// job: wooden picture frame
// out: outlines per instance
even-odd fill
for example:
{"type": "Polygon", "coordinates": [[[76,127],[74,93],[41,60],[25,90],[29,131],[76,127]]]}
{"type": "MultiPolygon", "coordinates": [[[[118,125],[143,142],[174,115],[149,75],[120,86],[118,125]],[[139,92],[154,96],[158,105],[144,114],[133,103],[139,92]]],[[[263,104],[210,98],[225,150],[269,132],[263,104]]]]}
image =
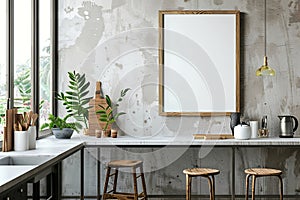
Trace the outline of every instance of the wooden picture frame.
{"type": "Polygon", "coordinates": [[[233,112],[240,112],[240,12],[236,10],[165,10],[159,12],[159,114],[165,116],[198,116],[229,115],[233,112]]]}

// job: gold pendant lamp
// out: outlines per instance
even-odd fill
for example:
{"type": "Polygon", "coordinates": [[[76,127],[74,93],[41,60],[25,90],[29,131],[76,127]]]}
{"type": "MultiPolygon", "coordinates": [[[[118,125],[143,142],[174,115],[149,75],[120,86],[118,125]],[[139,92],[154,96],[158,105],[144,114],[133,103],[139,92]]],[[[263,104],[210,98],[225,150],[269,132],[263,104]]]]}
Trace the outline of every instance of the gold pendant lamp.
{"type": "Polygon", "coordinates": [[[256,76],[275,76],[275,70],[269,66],[268,67],[267,53],[266,49],[267,47],[266,30],[267,32],[266,21],[266,0],[264,0],[264,9],[265,7],[264,14],[264,55],[265,53],[264,59],[264,63],[260,68],[256,70],[256,76]]]}

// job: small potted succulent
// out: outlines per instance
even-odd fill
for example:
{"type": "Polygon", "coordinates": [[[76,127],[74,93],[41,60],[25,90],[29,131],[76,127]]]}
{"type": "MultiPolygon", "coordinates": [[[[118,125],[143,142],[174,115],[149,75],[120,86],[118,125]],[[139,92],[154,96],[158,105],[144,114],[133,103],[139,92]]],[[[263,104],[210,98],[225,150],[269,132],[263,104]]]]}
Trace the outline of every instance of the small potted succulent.
{"type": "Polygon", "coordinates": [[[72,123],[66,121],[68,117],[63,118],[57,117],[51,114],[49,114],[49,119],[48,117],[49,122],[48,123],[44,123],[41,127],[41,130],[47,128],[51,129],[53,133],[57,139],[70,139],[74,131],[74,130],[78,131],[76,127],[77,127],[77,123],[76,122],[72,123]]]}
{"type": "Polygon", "coordinates": [[[130,89],[130,87],[120,91],[120,96],[115,104],[113,104],[109,95],[106,95],[105,99],[106,99],[107,106],[105,107],[101,105],[98,105],[102,108],[95,113],[100,114],[100,119],[98,119],[102,122],[105,122],[105,125],[102,130],[102,135],[106,137],[110,136],[111,131],[113,133],[112,136],[113,137],[117,137],[117,131],[115,130],[112,131],[108,129],[110,125],[116,122],[117,118],[121,116],[122,115],[127,114],[124,112],[117,112],[117,108],[119,107],[119,103],[122,101],[126,94],[130,89]]]}

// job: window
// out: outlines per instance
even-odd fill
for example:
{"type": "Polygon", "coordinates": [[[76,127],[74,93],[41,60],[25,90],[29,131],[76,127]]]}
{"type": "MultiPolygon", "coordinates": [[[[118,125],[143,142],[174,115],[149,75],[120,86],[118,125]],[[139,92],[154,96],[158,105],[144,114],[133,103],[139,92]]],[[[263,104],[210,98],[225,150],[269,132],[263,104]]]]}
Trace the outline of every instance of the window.
{"type": "Polygon", "coordinates": [[[14,0],[14,35],[14,81],[14,107],[17,107],[20,113],[27,112],[31,110],[31,67],[31,43],[32,34],[31,29],[32,24],[31,15],[32,11],[31,0],[14,0]]]}
{"type": "Polygon", "coordinates": [[[49,114],[51,113],[51,98],[52,94],[51,93],[52,89],[51,87],[52,77],[51,58],[52,60],[51,53],[51,13],[49,8],[51,7],[51,0],[41,0],[39,6],[39,28],[40,26],[39,35],[39,74],[39,78],[40,76],[39,83],[39,95],[40,93],[39,102],[39,109],[40,107],[39,114],[39,121],[41,125],[46,122],[49,114]]]}
{"type": "Polygon", "coordinates": [[[0,133],[0,142],[2,139],[3,133],[4,118],[6,106],[7,93],[6,86],[6,59],[7,55],[6,50],[6,12],[6,1],[0,1],[0,45],[1,43],[0,47],[0,133]]]}
{"type": "MultiPolygon", "coordinates": [[[[1,117],[5,112],[7,99],[10,98],[10,107],[17,107],[19,112],[25,112],[32,110],[40,115],[39,125],[45,123],[49,113],[56,113],[54,99],[52,93],[57,89],[51,85],[57,86],[53,82],[55,75],[52,63],[56,63],[56,56],[51,56],[56,50],[56,31],[52,31],[56,28],[56,14],[57,0],[2,0],[0,3],[0,43],[5,45],[0,45],[0,123],[1,126],[1,117]],[[7,88],[5,82],[9,83],[7,88]],[[9,31],[6,31],[8,27],[9,31]]],[[[44,132],[40,132],[39,136],[44,132]]]]}

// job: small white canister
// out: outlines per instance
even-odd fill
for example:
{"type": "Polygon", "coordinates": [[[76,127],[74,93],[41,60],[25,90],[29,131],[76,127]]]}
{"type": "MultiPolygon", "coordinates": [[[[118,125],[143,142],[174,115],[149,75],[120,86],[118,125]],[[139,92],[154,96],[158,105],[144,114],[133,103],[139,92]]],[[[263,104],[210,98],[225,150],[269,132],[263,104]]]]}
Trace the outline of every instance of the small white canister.
{"type": "Polygon", "coordinates": [[[250,138],[251,136],[251,127],[248,125],[244,124],[240,124],[234,127],[234,138],[240,140],[246,140],[250,138]]]}
{"type": "Polygon", "coordinates": [[[36,149],[36,126],[29,126],[28,130],[29,138],[29,147],[30,151],[32,149],[36,149]]]}
{"type": "Polygon", "coordinates": [[[17,151],[25,151],[29,149],[29,138],[28,131],[14,131],[14,150],[17,151]]]}
{"type": "Polygon", "coordinates": [[[258,138],[258,121],[250,121],[249,124],[250,122],[251,132],[251,138],[258,138]]]}

